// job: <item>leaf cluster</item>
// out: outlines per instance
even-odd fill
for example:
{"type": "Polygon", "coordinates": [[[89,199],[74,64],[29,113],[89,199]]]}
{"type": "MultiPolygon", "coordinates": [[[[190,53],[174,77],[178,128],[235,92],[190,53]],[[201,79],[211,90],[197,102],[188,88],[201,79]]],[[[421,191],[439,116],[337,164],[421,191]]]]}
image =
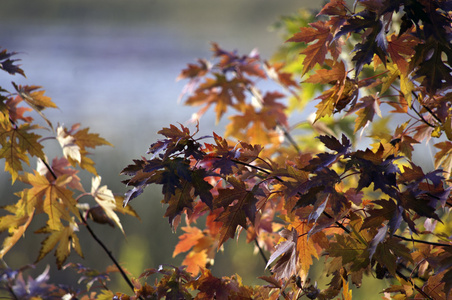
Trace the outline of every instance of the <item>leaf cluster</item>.
{"type": "Polygon", "coordinates": [[[186,224],[174,254],[187,252],[184,263],[191,274],[197,274],[213,264],[215,253],[227,241],[245,232],[248,242],[253,242],[261,254],[270,253],[269,259],[265,258],[272,275],[265,278],[282,297],[294,299],[302,295],[312,299],[333,299],[342,293],[344,299],[350,298],[349,281],[359,288],[364,277],[390,278],[390,285],[383,291],[387,300],[392,294],[396,299],[423,297],[427,299],[445,299],[452,289],[450,258],[450,232],[442,232],[435,227],[445,219],[450,208],[450,127],[450,66],[451,30],[450,5],[445,1],[360,1],[350,9],[343,0],[330,0],[317,15],[288,38],[287,43],[299,45],[302,62],[298,71],[284,65],[284,58],[278,55],[279,62],[262,60],[255,51],[244,56],[212,44],[213,61],[202,59],[184,69],[179,77],[188,81],[182,95],[187,105],[201,106],[196,120],[212,106],[219,120],[232,110],[223,138],[214,132],[211,136],[197,137],[198,123],[194,134],[184,125],[165,127],[159,133],[165,137],[151,145],[148,154],[125,168],[122,173],[130,177],[123,182],[130,187],[124,205],[141,194],[148,184],[162,184],[163,202],[168,207],[165,215],[175,230],[184,216],[186,224]],[[307,131],[299,137],[289,124],[289,111],[282,100],[301,95],[305,84],[320,87],[314,119],[302,127],[307,131]],[[435,171],[425,171],[413,161],[414,145],[442,137],[436,142],[435,171]],[[331,279],[326,287],[311,285],[310,269],[321,258],[325,261],[324,274],[331,279]],[[364,149],[358,149],[354,135],[360,131],[376,142],[364,149]],[[279,89],[262,92],[258,81],[275,81],[279,89]],[[387,127],[389,113],[403,120],[392,130],[387,127]],[[351,124],[330,121],[334,116],[347,117],[353,116],[351,124]],[[194,226],[202,215],[208,216],[204,227],[194,226]],[[315,141],[301,143],[310,134],[319,136],[315,141]],[[294,75],[303,76],[301,84],[295,82],[294,75]]]}
{"type": "MultiPolygon", "coordinates": [[[[97,134],[89,132],[89,128],[81,128],[80,124],[76,124],[69,128],[59,125],[55,128],[51,121],[43,114],[46,109],[58,108],[39,86],[27,85],[18,85],[12,82],[13,92],[0,87],[0,158],[4,159],[5,171],[9,173],[12,183],[20,181],[23,188],[17,192],[9,202],[11,204],[3,206],[0,218],[0,232],[6,232],[0,251],[0,257],[3,261],[8,253],[25,234],[32,223],[41,224],[42,227],[34,232],[46,235],[37,256],[36,263],[54,250],[58,269],[62,267],[72,250],[83,258],[82,248],[78,235],[80,225],[88,227],[88,218],[98,223],[105,223],[122,228],[117,212],[138,217],[131,207],[122,208],[122,197],[114,196],[107,186],[101,186],[101,178],[97,173],[94,162],[89,156],[89,149],[111,144],[97,134]],[[61,156],[49,160],[45,153],[45,142],[53,139],[55,147],[61,149],[61,156]],[[87,192],[81,183],[78,173],[83,169],[92,175],[92,184],[91,191],[87,192]],[[92,203],[82,202],[81,197],[90,197],[92,203]],[[37,218],[42,215],[46,218],[37,218]],[[35,119],[36,113],[39,118],[35,119]],[[32,161],[35,167],[31,166],[32,161]]],[[[30,292],[27,297],[40,297],[52,299],[60,295],[58,287],[47,286],[45,282],[48,278],[47,270],[35,280],[25,281],[20,272],[12,271],[5,266],[5,283],[17,298],[25,299],[25,289],[30,292]]],[[[25,76],[24,72],[17,63],[19,59],[12,59],[16,54],[5,49],[0,52],[1,69],[12,75],[17,74],[25,76]]]]}

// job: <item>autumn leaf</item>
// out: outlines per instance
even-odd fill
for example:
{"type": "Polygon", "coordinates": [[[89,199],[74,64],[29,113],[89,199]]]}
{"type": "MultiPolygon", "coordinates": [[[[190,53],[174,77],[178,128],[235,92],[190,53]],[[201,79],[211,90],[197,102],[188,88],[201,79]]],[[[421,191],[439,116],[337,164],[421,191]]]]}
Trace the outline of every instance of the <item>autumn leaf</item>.
{"type": "Polygon", "coordinates": [[[56,103],[52,102],[51,98],[44,95],[45,91],[41,90],[41,86],[25,86],[17,85],[13,82],[12,84],[21,98],[32,108],[44,119],[51,129],[54,129],[52,124],[43,113],[42,111],[47,108],[57,108],[56,103]]]}
{"type": "Polygon", "coordinates": [[[203,233],[199,228],[195,227],[191,227],[187,226],[188,227],[182,227],[181,229],[185,232],[183,235],[179,236],[179,241],[175,248],[173,254],[173,258],[177,255],[182,252],[185,252],[189,250],[198,243],[199,240],[204,237],[203,233]]]}
{"type": "Polygon", "coordinates": [[[0,69],[1,69],[7,72],[12,75],[16,74],[16,73],[20,74],[25,77],[24,71],[23,71],[17,63],[21,59],[11,59],[12,57],[13,56],[17,54],[17,52],[8,52],[7,49],[3,49],[0,53],[0,69]]]}
{"type": "Polygon", "coordinates": [[[80,163],[81,161],[80,147],[75,143],[76,139],[72,136],[66,133],[63,127],[59,126],[57,129],[57,137],[56,137],[61,146],[62,147],[65,158],[70,158],[80,163]]]}
{"type": "Polygon", "coordinates": [[[20,238],[24,236],[25,232],[33,218],[35,210],[33,210],[30,214],[22,215],[24,216],[10,215],[2,216],[0,219],[0,230],[3,231],[7,228],[9,229],[9,236],[4,239],[2,247],[0,251],[0,258],[3,259],[4,255],[17,243],[20,238]]]}
{"type": "Polygon", "coordinates": [[[446,142],[441,142],[434,145],[435,147],[439,149],[439,151],[435,154],[434,159],[435,157],[435,168],[441,168],[450,177],[452,166],[452,142],[448,141],[444,141],[446,142]]]}
{"type": "Polygon", "coordinates": [[[405,33],[397,37],[397,34],[392,34],[389,39],[388,44],[388,53],[393,61],[397,66],[401,73],[406,77],[408,77],[409,71],[409,61],[407,58],[411,57],[414,53],[414,47],[418,42],[411,34],[405,33]]]}
{"type": "Polygon", "coordinates": [[[39,143],[39,139],[41,136],[31,131],[38,129],[39,126],[25,123],[18,126],[12,126],[9,122],[7,123],[0,124],[0,145],[2,146],[0,150],[0,158],[5,158],[5,171],[10,172],[13,184],[16,179],[17,179],[19,172],[23,170],[22,164],[24,163],[29,164],[29,155],[44,159],[43,146],[39,143]]]}
{"type": "Polygon", "coordinates": [[[348,281],[347,281],[343,278],[342,277],[343,283],[343,289],[342,296],[342,300],[352,300],[352,291],[353,290],[349,289],[349,285],[348,281]]]}
{"type": "Polygon", "coordinates": [[[313,262],[312,256],[313,258],[320,258],[314,244],[315,237],[309,237],[308,234],[313,225],[308,225],[308,221],[302,221],[297,218],[295,221],[290,223],[289,229],[293,228],[297,231],[297,236],[296,249],[299,261],[300,271],[299,269],[299,274],[301,273],[307,275],[311,266],[313,262]]]}
{"type": "Polygon", "coordinates": [[[24,115],[25,113],[34,110],[28,107],[18,106],[18,104],[22,102],[22,98],[19,96],[15,96],[17,97],[8,97],[5,103],[9,114],[9,118],[15,123],[20,120],[25,121],[23,122],[29,123],[33,121],[33,118],[29,116],[25,117],[24,115]]]}
{"type": "Polygon", "coordinates": [[[333,83],[338,81],[341,82],[345,81],[347,73],[346,74],[345,65],[343,61],[338,62],[334,62],[326,59],[326,64],[332,68],[317,69],[309,78],[304,81],[305,83],[322,84],[333,83]]]}
{"type": "Polygon", "coordinates": [[[358,102],[349,113],[354,112],[358,116],[356,120],[355,119],[355,123],[354,134],[360,129],[365,127],[368,123],[373,121],[374,114],[376,114],[380,117],[382,117],[380,109],[380,99],[373,96],[366,96],[358,100],[358,102]]]}
{"type": "Polygon", "coordinates": [[[216,221],[222,222],[223,224],[220,230],[219,247],[229,238],[234,238],[237,227],[241,225],[242,229],[247,227],[247,218],[253,225],[255,220],[257,196],[263,196],[262,192],[257,185],[252,190],[248,190],[244,182],[233,177],[229,177],[227,180],[233,187],[229,189],[219,189],[217,198],[215,202],[216,208],[223,207],[224,211],[219,215],[216,221]]]}
{"type": "Polygon", "coordinates": [[[206,266],[208,261],[207,251],[205,248],[204,250],[197,252],[199,251],[191,251],[187,254],[181,264],[187,266],[187,272],[192,273],[190,274],[196,275],[206,266]]]}
{"type": "Polygon", "coordinates": [[[333,36],[330,31],[330,27],[322,21],[318,21],[310,24],[309,23],[310,27],[300,28],[300,32],[297,32],[294,36],[287,40],[287,42],[298,42],[310,43],[317,40],[318,41],[307,46],[301,53],[306,56],[303,62],[303,69],[302,73],[303,75],[313,68],[316,64],[323,65],[328,49],[333,38],[333,36]]]}
{"type": "Polygon", "coordinates": [[[83,254],[80,245],[78,237],[76,233],[78,230],[78,225],[74,222],[70,222],[69,226],[65,226],[59,230],[53,230],[48,227],[41,228],[37,233],[47,233],[51,234],[41,243],[42,245],[37,260],[37,262],[44,258],[52,249],[56,248],[55,253],[57,266],[60,270],[62,268],[63,264],[69,255],[72,247],[76,252],[77,254],[83,258],[83,254]]]}
{"type": "Polygon", "coordinates": [[[52,174],[42,160],[38,160],[36,169],[40,174],[45,176],[49,181],[53,179],[54,173],[58,177],[65,174],[71,176],[71,181],[67,184],[71,188],[83,192],[85,191],[80,181],[80,178],[76,175],[79,171],[73,168],[66,158],[62,157],[63,158],[53,158],[51,166],[52,174]]]}
{"type": "Polygon", "coordinates": [[[280,279],[285,279],[289,278],[293,275],[297,274],[297,263],[299,259],[298,254],[297,248],[298,234],[294,227],[290,230],[284,228],[280,233],[282,241],[277,245],[275,250],[270,257],[266,266],[267,269],[278,257],[278,260],[272,268],[272,272],[275,274],[275,278],[280,279]]]}
{"type": "Polygon", "coordinates": [[[121,230],[124,235],[124,231],[119,218],[114,211],[117,207],[115,198],[112,192],[106,185],[100,187],[101,177],[97,176],[92,178],[92,182],[91,193],[95,200],[102,208],[105,213],[121,230]]]}
{"type": "Polygon", "coordinates": [[[66,187],[71,180],[70,175],[63,175],[50,181],[44,176],[35,171],[34,174],[27,173],[21,176],[20,180],[25,183],[32,185],[32,188],[23,190],[20,194],[22,200],[20,210],[26,213],[30,213],[35,209],[42,210],[47,214],[48,218],[47,224],[50,230],[59,230],[64,227],[61,221],[62,220],[70,221],[71,219],[69,212],[72,212],[73,215],[79,218],[79,213],[76,205],[76,201],[73,197],[73,192],[66,187]]]}

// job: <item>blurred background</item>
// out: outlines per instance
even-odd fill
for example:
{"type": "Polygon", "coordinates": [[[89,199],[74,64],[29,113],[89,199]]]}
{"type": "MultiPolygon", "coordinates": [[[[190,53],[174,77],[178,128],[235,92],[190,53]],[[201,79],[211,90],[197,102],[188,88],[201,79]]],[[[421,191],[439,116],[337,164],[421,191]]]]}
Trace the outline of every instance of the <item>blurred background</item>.
{"type": "MultiPolygon", "coordinates": [[[[320,8],[322,1],[296,1],[230,0],[226,1],[180,0],[125,1],[121,0],[48,0],[36,1],[16,0],[2,2],[0,13],[0,25],[1,47],[17,53],[27,78],[10,76],[2,71],[0,75],[0,86],[12,91],[11,81],[21,84],[40,85],[58,106],[59,110],[45,110],[46,115],[54,124],[63,123],[67,127],[79,122],[108,140],[114,147],[98,147],[92,155],[103,181],[113,192],[123,194],[126,190],[119,172],[134,159],[144,155],[150,144],[158,139],[157,131],[170,124],[185,123],[197,109],[178,104],[178,98],[185,82],[176,82],[176,78],[181,70],[198,58],[210,58],[210,42],[216,42],[227,50],[237,50],[245,55],[257,47],[263,58],[268,58],[283,41],[278,33],[268,29],[280,16],[294,14],[301,8],[320,8]]],[[[163,218],[165,208],[160,203],[162,196],[159,188],[149,187],[148,191],[130,203],[140,215],[141,220],[120,216],[127,236],[124,237],[119,230],[95,224],[93,228],[127,270],[137,277],[145,268],[156,268],[161,264],[180,264],[184,256],[171,257],[180,233],[172,233],[167,220],[163,218]]],[[[212,272],[218,276],[229,276],[236,273],[243,277],[245,284],[264,283],[255,277],[264,275],[265,264],[260,257],[253,254],[254,244],[246,245],[243,239],[226,243],[225,253],[218,252],[212,272]]],[[[43,236],[30,233],[4,259],[11,267],[16,268],[35,262],[43,236]]],[[[81,226],[80,237],[85,259],[72,254],[68,259],[102,271],[112,262],[81,226]]],[[[9,174],[0,173],[1,205],[13,203],[11,192],[21,187],[11,187],[9,174]]],[[[73,270],[59,272],[51,270],[51,282],[72,283],[77,277],[73,270]]],[[[202,131],[210,134],[214,130],[221,135],[223,128],[215,126],[214,115],[208,113],[202,119],[200,125],[202,131]]],[[[55,266],[55,257],[49,255],[36,266],[36,273],[42,272],[47,264],[55,266]]],[[[111,289],[129,292],[119,276],[114,276],[111,289]]],[[[59,154],[58,147],[49,140],[46,151],[50,159],[59,154]]],[[[81,172],[85,189],[90,190],[91,175],[81,172]]]]}

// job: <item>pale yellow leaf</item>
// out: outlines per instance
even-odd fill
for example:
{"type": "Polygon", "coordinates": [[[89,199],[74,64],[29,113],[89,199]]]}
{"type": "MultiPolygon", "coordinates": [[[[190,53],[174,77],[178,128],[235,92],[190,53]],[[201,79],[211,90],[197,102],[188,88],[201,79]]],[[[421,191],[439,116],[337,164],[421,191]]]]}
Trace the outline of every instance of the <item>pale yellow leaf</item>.
{"type": "Polygon", "coordinates": [[[97,176],[92,178],[92,184],[91,193],[94,198],[98,204],[102,207],[108,217],[115,222],[124,234],[124,231],[119,219],[119,218],[115,212],[116,205],[116,201],[112,191],[108,189],[106,185],[100,187],[101,177],[97,176]]]}
{"type": "Polygon", "coordinates": [[[76,143],[76,141],[74,137],[66,133],[66,132],[62,126],[57,127],[57,136],[56,138],[60,144],[62,148],[64,157],[67,158],[71,158],[79,163],[81,162],[81,159],[80,148],[76,143]]]}

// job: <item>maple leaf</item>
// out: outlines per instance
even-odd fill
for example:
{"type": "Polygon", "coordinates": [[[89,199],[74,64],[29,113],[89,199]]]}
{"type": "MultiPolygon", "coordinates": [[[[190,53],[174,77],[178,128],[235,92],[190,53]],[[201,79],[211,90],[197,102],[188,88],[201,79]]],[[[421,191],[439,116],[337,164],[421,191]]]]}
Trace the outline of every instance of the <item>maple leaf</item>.
{"type": "Polygon", "coordinates": [[[398,36],[394,34],[391,35],[388,42],[388,48],[387,50],[392,60],[397,66],[400,71],[404,76],[408,77],[409,71],[409,63],[407,58],[412,56],[414,53],[414,46],[418,44],[418,40],[410,34],[406,33],[398,36]]]}
{"type": "Polygon", "coordinates": [[[330,242],[328,252],[330,257],[342,257],[342,264],[345,265],[351,263],[351,270],[357,271],[366,266],[370,263],[367,245],[360,240],[353,237],[349,235],[343,235],[335,234],[336,242],[330,242]]]}
{"type": "Polygon", "coordinates": [[[116,200],[111,190],[108,189],[106,185],[100,187],[101,177],[97,176],[92,178],[91,194],[94,198],[96,202],[100,205],[107,216],[110,219],[119,227],[124,235],[124,231],[119,219],[119,218],[114,211],[117,207],[116,200]]]}
{"type": "Polygon", "coordinates": [[[404,259],[407,261],[411,262],[413,261],[410,253],[410,249],[404,245],[400,243],[401,241],[400,239],[393,237],[388,238],[377,246],[374,258],[376,260],[383,266],[388,270],[391,275],[396,276],[397,274],[397,261],[404,259]]]}
{"type": "Polygon", "coordinates": [[[445,173],[450,177],[451,176],[452,162],[452,142],[448,141],[444,141],[446,142],[441,142],[434,145],[436,148],[441,149],[434,155],[435,161],[435,169],[442,168],[445,173]]]}
{"type": "Polygon", "coordinates": [[[438,42],[431,38],[424,44],[418,44],[415,48],[416,56],[421,56],[421,58],[413,58],[414,62],[417,59],[422,59],[418,67],[415,72],[415,78],[422,77],[423,79],[421,84],[426,87],[428,93],[433,94],[439,89],[442,89],[443,87],[452,83],[452,75],[451,77],[452,68],[444,62],[442,57],[443,53],[447,53],[449,60],[452,55],[449,51],[438,42]]]}
{"type": "Polygon", "coordinates": [[[367,10],[363,10],[347,20],[347,23],[341,27],[340,31],[335,35],[334,40],[345,34],[353,32],[359,32],[363,30],[370,31],[370,32],[363,36],[363,42],[355,45],[353,51],[356,52],[352,59],[355,63],[355,77],[357,77],[361,71],[364,65],[372,63],[374,54],[377,54],[385,64],[388,45],[386,37],[385,27],[382,21],[378,19],[377,15],[375,12],[367,10]]]}
{"type": "Polygon", "coordinates": [[[346,5],[345,1],[341,0],[331,0],[330,2],[326,3],[318,14],[319,15],[330,15],[345,16],[347,12],[346,5]]]}
{"type": "Polygon", "coordinates": [[[317,83],[324,84],[340,81],[338,82],[344,82],[346,78],[347,74],[345,67],[344,61],[336,62],[329,60],[325,60],[326,65],[330,66],[332,68],[324,68],[316,70],[314,74],[313,74],[307,79],[302,82],[317,84],[317,83]]]}
{"type": "Polygon", "coordinates": [[[62,147],[65,158],[70,158],[80,163],[81,159],[80,148],[75,142],[76,139],[72,136],[66,133],[63,127],[61,126],[60,125],[57,129],[57,136],[56,138],[62,147]]]}
{"type": "Polygon", "coordinates": [[[355,120],[355,124],[354,133],[355,133],[360,129],[366,126],[370,122],[372,122],[375,114],[382,118],[381,112],[379,107],[380,105],[380,100],[378,97],[370,96],[366,96],[358,100],[358,102],[349,113],[354,112],[359,117],[355,120]]]}
{"type": "Polygon", "coordinates": [[[29,123],[34,119],[30,116],[26,117],[24,115],[24,113],[31,111],[32,111],[32,109],[27,107],[18,107],[18,103],[22,102],[22,98],[19,96],[15,96],[17,97],[8,97],[5,103],[9,114],[9,118],[11,119],[13,123],[15,123],[19,120],[29,123]]]}
{"type": "Polygon", "coordinates": [[[40,229],[35,233],[49,233],[50,235],[42,242],[42,246],[40,250],[39,255],[36,261],[37,262],[44,258],[52,249],[56,248],[55,253],[58,269],[62,268],[63,264],[69,255],[72,247],[79,256],[83,258],[83,254],[80,245],[78,237],[76,233],[78,230],[78,225],[74,222],[70,222],[69,226],[65,226],[59,230],[53,230],[48,226],[40,229]]]}
{"type": "Polygon", "coordinates": [[[194,275],[196,275],[207,265],[208,261],[207,249],[204,249],[200,251],[191,251],[187,254],[181,264],[187,266],[186,271],[194,275]]]}
{"type": "Polygon", "coordinates": [[[326,23],[322,21],[316,21],[318,22],[308,24],[312,27],[300,28],[300,32],[297,32],[294,36],[287,40],[287,42],[299,42],[310,43],[316,40],[318,41],[313,44],[307,46],[301,53],[306,55],[306,56],[303,62],[303,69],[302,73],[303,75],[313,68],[316,64],[323,65],[327,53],[331,42],[333,38],[333,36],[330,31],[330,27],[326,23]]]}
{"type": "MultiPolygon", "coordinates": [[[[65,174],[69,175],[71,177],[71,181],[67,184],[70,188],[78,190],[84,193],[84,189],[80,181],[80,178],[76,175],[79,171],[73,168],[69,162],[66,158],[62,157],[63,158],[55,158],[52,160],[51,169],[56,176],[58,177],[65,174]]],[[[45,176],[50,182],[53,178],[53,175],[48,168],[41,159],[39,159],[37,165],[36,169],[40,174],[45,176]]]]}
{"type": "Polygon", "coordinates": [[[20,238],[24,236],[26,230],[30,224],[33,218],[35,210],[33,210],[30,214],[26,214],[22,216],[14,215],[8,215],[0,217],[0,231],[4,231],[4,230],[8,229],[9,233],[8,237],[4,239],[2,247],[0,251],[0,258],[3,259],[4,255],[17,243],[20,238]]]}
{"type": "Polygon", "coordinates": [[[376,153],[367,148],[366,151],[358,150],[353,156],[353,160],[356,160],[358,168],[362,170],[358,184],[358,190],[369,186],[372,182],[374,185],[374,190],[380,189],[385,193],[393,197],[396,197],[397,190],[396,179],[396,175],[401,172],[398,167],[393,162],[399,158],[392,155],[384,158],[384,148],[381,144],[376,153]]]}
{"type": "Polygon", "coordinates": [[[32,185],[32,189],[26,189],[20,194],[22,201],[21,210],[27,213],[31,213],[34,209],[43,210],[49,218],[47,223],[50,230],[59,230],[63,227],[61,219],[68,221],[72,220],[68,212],[71,212],[79,218],[79,213],[76,205],[76,201],[73,197],[73,192],[67,189],[67,184],[71,181],[71,177],[68,175],[63,175],[54,180],[50,181],[44,176],[35,171],[34,174],[27,173],[21,176],[20,180],[25,183],[32,185]]]}
{"type": "Polygon", "coordinates": [[[388,76],[382,79],[383,83],[381,91],[382,95],[386,90],[388,90],[391,85],[396,79],[400,78],[400,89],[403,94],[404,98],[403,100],[399,100],[400,104],[404,105],[402,101],[406,101],[411,108],[412,98],[412,92],[414,89],[414,85],[411,78],[399,70],[398,66],[389,63],[386,65],[388,72],[388,76]]]}
{"type": "Polygon", "coordinates": [[[308,224],[308,221],[303,220],[303,221],[298,218],[293,222],[291,222],[288,229],[295,228],[298,235],[296,243],[296,249],[300,266],[300,272],[307,275],[311,266],[313,262],[312,257],[319,258],[319,256],[314,244],[315,237],[309,237],[308,234],[311,230],[312,226],[308,224]]]}
{"type": "Polygon", "coordinates": [[[221,230],[220,228],[219,248],[228,238],[234,238],[237,227],[241,225],[242,229],[247,227],[247,218],[253,225],[255,220],[256,208],[255,204],[258,200],[255,196],[265,196],[258,186],[255,186],[252,190],[248,190],[244,182],[233,177],[228,177],[227,181],[232,185],[232,189],[218,189],[218,196],[216,197],[215,206],[216,208],[223,207],[224,211],[219,215],[216,221],[219,221],[223,223],[221,230]]]}
{"type": "Polygon", "coordinates": [[[280,279],[288,279],[293,275],[297,274],[298,253],[297,249],[298,233],[294,228],[290,229],[292,230],[284,229],[279,233],[283,240],[277,245],[275,250],[270,257],[266,266],[267,269],[279,256],[278,260],[272,268],[275,278],[280,279]]]}
{"type": "Polygon", "coordinates": [[[75,138],[76,145],[77,144],[80,148],[81,149],[85,149],[86,147],[90,148],[94,148],[98,146],[106,145],[109,146],[113,146],[113,145],[103,138],[98,135],[100,134],[95,133],[91,133],[89,132],[89,128],[78,129],[80,125],[80,124],[76,123],[78,124],[73,125],[69,133],[75,138]]]}
{"type": "Polygon", "coordinates": [[[32,108],[42,117],[49,126],[49,127],[53,129],[53,125],[42,112],[46,108],[57,108],[56,104],[50,100],[52,99],[44,95],[45,91],[41,90],[41,86],[26,86],[16,85],[13,81],[12,83],[20,97],[32,108]]]}
{"type": "Polygon", "coordinates": [[[10,58],[18,53],[16,52],[8,52],[7,49],[3,49],[0,53],[0,69],[1,69],[7,72],[12,75],[16,74],[16,73],[20,74],[25,77],[25,73],[24,72],[17,63],[21,59],[12,59],[10,58]]]}
{"type": "Polygon", "coordinates": [[[40,135],[36,134],[30,131],[40,128],[38,126],[25,123],[18,126],[13,126],[7,122],[0,125],[0,144],[2,147],[0,150],[0,158],[5,158],[5,170],[11,173],[13,184],[18,176],[18,172],[23,170],[22,162],[29,164],[28,154],[39,158],[44,159],[43,147],[39,142],[40,135]]]}
{"type": "Polygon", "coordinates": [[[185,232],[183,235],[179,236],[179,241],[175,248],[173,252],[173,258],[177,255],[182,252],[185,252],[189,250],[198,243],[198,241],[204,237],[203,233],[200,229],[196,227],[195,227],[188,226],[180,228],[185,232]]]}
{"type": "Polygon", "coordinates": [[[316,105],[317,110],[316,115],[314,122],[318,120],[323,117],[332,115],[334,111],[335,112],[340,112],[349,104],[353,105],[357,98],[358,94],[358,86],[355,81],[351,80],[347,77],[344,81],[337,81],[333,87],[325,91],[319,96],[315,99],[319,99],[322,101],[316,105]]]}

